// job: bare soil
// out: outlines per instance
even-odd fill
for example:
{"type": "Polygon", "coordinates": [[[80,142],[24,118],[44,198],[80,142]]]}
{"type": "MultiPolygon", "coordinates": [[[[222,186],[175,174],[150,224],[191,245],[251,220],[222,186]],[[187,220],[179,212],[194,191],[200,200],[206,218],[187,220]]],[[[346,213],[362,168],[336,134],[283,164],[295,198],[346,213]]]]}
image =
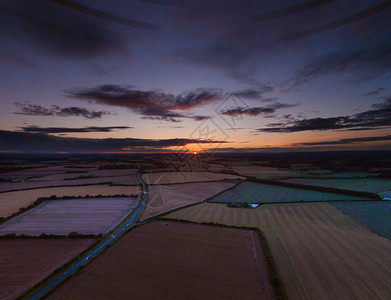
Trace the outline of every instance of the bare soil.
{"type": "Polygon", "coordinates": [[[124,237],[49,295],[48,299],[97,299],[135,299],[273,299],[264,261],[257,235],[251,231],[172,222],[153,222],[146,225],[141,226],[127,233],[124,237]]]}
{"type": "Polygon", "coordinates": [[[71,260],[90,246],[95,243],[95,239],[0,239],[0,299],[14,299],[24,293],[64,264],[71,260]]]}

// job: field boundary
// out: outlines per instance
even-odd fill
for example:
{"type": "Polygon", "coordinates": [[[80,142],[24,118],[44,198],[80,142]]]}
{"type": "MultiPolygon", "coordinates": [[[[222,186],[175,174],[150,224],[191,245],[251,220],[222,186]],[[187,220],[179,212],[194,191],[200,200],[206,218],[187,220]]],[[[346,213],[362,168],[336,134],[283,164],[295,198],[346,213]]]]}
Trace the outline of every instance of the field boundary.
{"type": "MultiPolygon", "coordinates": [[[[377,202],[387,202],[387,200],[379,199],[359,199],[355,200],[351,199],[352,200],[332,200],[304,201],[299,201],[279,202],[268,202],[250,203],[253,204],[261,205],[272,204],[302,204],[309,203],[307,204],[314,203],[332,203],[357,202],[372,202],[370,201],[377,202]]],[[[212,201],[208,201],[208,203],[216,204],[245,203],[247,202],[239,202],[241,201],[235,202],[226,202],[220,201],[216,202],[212,201]]]]}
{"type": "Polygon", "coordinates": [[[286,300],[288,299],[282,282],[279,274],[268,242],[263,232],[259,228],[255,227],[236,226],[232,226],[210,222],[195,222],[187,220],[179,219],[159,218],[159,220],[170,222],[185,223],[196,225],[205,225],[219,227],[241,230],[250,231],[254,232],[258,235],[260,242],[261,247],[266,263],[267,272],[269,276],[269,280],[273,290],[276,300],[286,300]]]}

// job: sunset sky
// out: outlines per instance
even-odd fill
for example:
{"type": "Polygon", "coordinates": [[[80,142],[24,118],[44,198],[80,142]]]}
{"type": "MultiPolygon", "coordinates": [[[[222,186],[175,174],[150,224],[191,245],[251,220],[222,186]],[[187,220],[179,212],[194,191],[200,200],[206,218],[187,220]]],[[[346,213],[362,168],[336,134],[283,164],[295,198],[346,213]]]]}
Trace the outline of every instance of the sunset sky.
{"type": "Polygon", "coordinates": [[[44,1],[0,0],[0,152],[76,153],[80,152],[117,153],[185,151],[295,151],[391,149],[391,1],[353,1],[343,0],[283,1],[235,0],[208,1],[200,0],[89,1],[48,0],[44,1]]]}

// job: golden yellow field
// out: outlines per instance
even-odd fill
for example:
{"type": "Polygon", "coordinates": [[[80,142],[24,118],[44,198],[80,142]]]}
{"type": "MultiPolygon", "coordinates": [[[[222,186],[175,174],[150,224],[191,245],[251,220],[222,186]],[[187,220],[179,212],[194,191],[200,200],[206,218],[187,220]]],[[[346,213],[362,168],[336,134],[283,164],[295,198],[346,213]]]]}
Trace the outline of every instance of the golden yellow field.
{"type": "Polygon", "coordinates": [[[6,217],[16,212],[21,208],[29,206],[40,197],[49,197],[53,195],[58,197],[67,196],[83,196],[87,195],[94,196],[98,195],[107,196],[119,194],[123,194],[127,195],[139,193],[139,186],[121,186],[99,185],[89,185],[87,186],[74,186],[60,187],[44,188],[0,193],[0,217],[6,217]]]}
{"type": "Polygon", "coordinates": [[[166,218],[191,220],[197,222],[213,222],[230,225],[247,226],[255,226],[259,228],[265,233],[287,294],[290,299],[389,299],[391,292],[391,241],[373,233],[329,204],[325,203],[299,204],[265,205],[253,210],[229,208],[220,204],[202,204],[171,213],[166,218]]]}

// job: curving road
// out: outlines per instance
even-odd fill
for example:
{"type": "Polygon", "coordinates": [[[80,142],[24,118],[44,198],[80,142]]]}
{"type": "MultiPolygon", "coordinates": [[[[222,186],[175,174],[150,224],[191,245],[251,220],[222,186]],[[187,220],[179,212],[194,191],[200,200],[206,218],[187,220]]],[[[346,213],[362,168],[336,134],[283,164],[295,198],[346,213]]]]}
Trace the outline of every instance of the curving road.
{"type": "Polygon", "coordinates": [[[133,214],[131,218],[120,228],[109,237],[101,244],[92,250],[86,255],[77,262],[70,267],[56,278],[44,287],[31,297],[28,299],[37,299],[48,291],[53,287],[60,282],[86,262],[92,257],[96,256],[98,254],[103,250],[113,241],[118,237],[128,228],[128,226],[136,224],[134,221],[144,206],[146,201],[146,187],[141,177],[141,173],[137,173],[137,177],[143,188],[142,195],[142,200],[141,204],[137,210],[133,214]]]}

